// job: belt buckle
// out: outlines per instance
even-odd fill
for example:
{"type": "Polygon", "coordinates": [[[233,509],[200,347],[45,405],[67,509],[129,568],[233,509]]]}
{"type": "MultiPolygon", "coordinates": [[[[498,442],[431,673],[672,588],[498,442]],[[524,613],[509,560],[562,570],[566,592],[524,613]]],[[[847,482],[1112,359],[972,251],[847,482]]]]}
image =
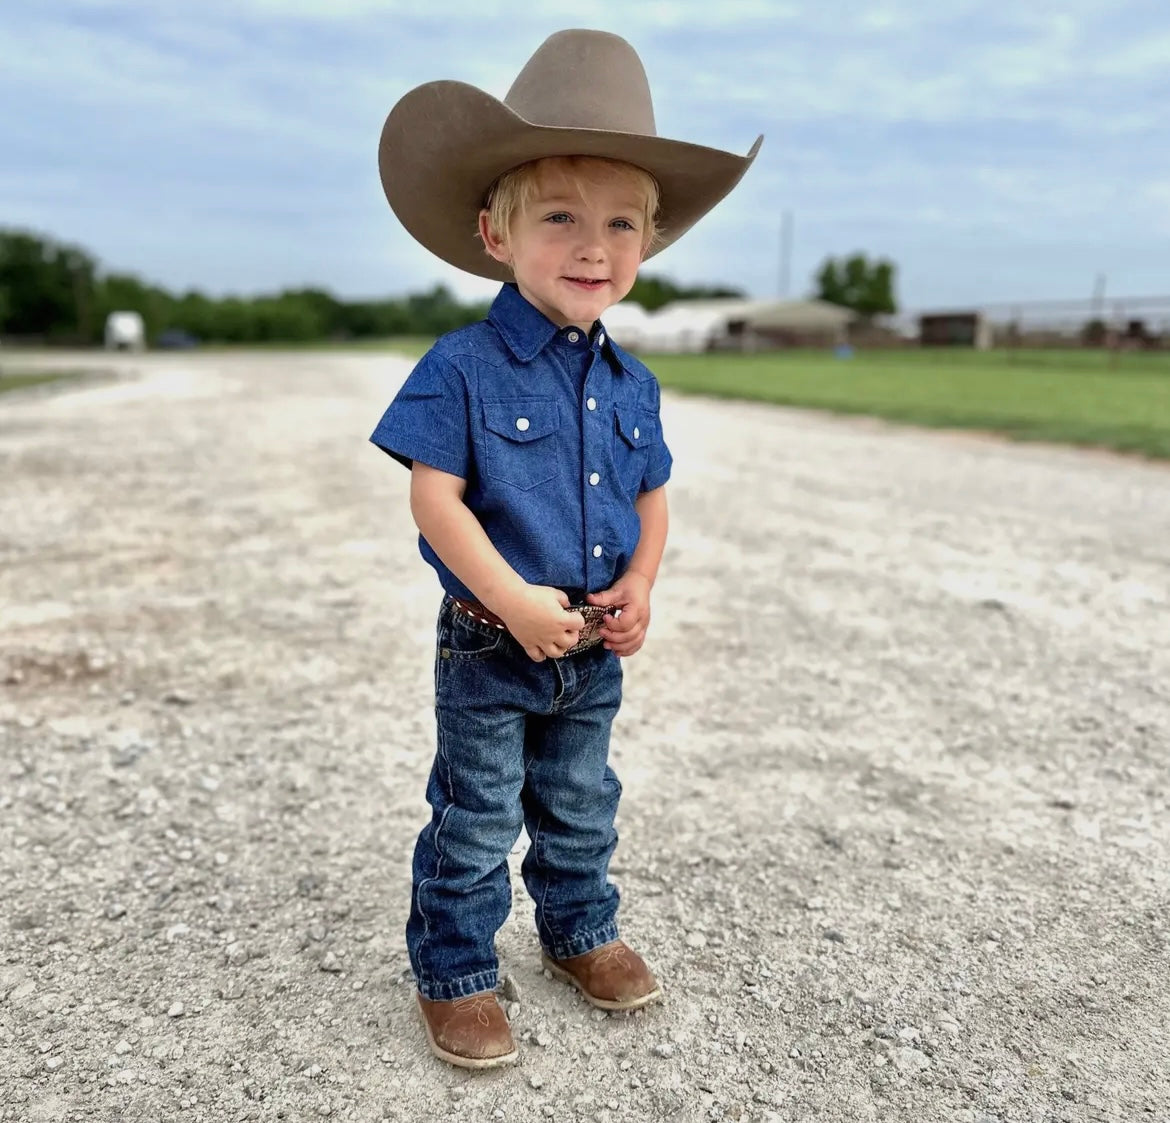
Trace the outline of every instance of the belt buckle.
{"type": "Polygon", "coordinates": [[[565,611],[580,613],[584,617],[585,623],[579,634],[576,643],[563,654],[573,655],[591,648],[602,641],[600,630],[607,615],[620,616],[620,609],[616,609],[612,606],[605,606],[585,604],[570,604],[565,611]]]}

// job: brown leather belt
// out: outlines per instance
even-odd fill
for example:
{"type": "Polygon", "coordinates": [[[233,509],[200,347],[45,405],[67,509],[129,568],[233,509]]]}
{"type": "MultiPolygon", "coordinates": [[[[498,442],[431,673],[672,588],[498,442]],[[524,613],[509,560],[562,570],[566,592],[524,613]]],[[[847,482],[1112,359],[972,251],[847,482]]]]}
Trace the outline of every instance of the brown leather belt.
{"type": "MultiPolygon", "coordinates": [[[[569,605],[566,611],[581,613],[585,620],[585,624],[578,636],[578,641],[563,654],[573,655],[593,647],[602,641],[600,631],[606,615],[615,612],[612,607],[592,605],[569,605]]],[[[479,602],[449,596],[448,598],[456,610],[481,623],[504,631],[508,631],[503,620],[479,602]]]]}

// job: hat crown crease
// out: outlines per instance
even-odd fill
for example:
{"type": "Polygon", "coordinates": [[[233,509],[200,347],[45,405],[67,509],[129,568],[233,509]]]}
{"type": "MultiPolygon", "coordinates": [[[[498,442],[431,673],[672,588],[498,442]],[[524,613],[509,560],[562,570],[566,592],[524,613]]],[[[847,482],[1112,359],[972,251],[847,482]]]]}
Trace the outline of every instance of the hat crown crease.
{"type": "Polygon", "coordinates": [[[503,100],[506,105],[526,121],[535,125],[632,133],[647,136],[657,136],[651,93],[645,71],[635,50],[621,38],[603,32],[586,35],[560,33],[549,38],[522,69],[503,100]]]}

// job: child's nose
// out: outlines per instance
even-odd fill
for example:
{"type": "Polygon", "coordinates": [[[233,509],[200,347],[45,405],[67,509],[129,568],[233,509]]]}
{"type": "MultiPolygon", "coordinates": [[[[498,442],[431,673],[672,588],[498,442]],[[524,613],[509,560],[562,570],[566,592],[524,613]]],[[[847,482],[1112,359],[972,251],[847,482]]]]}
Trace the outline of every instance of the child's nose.
{"type": "Polygon", "coordinates": [[[582,259],[599,260],[604,257],[604,244],[599,232],[589,232],[583,235],[578,247],[578,254],[582,259]]]}

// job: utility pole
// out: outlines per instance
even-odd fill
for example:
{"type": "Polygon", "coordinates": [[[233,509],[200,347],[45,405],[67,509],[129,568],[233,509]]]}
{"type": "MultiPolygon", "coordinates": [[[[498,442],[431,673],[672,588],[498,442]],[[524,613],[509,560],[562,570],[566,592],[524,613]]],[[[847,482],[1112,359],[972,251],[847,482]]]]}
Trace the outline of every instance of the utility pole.
{"type": "Polygon", "coordinates": [[[1099,273],[1096,278],[1092,302],[1091,314],[1093,319],[1102,319],[1104,312],[1104,306],[1106,283],[1106,275],[1103,273],[1099,273]]]}
{"type": "Polygon", "coordinates": [[[790,270],[793,234],[793,216],[791,210],[785,210],[782,216],[780,254],[779,296],[783,299],[789,297],[790,270]]]}

